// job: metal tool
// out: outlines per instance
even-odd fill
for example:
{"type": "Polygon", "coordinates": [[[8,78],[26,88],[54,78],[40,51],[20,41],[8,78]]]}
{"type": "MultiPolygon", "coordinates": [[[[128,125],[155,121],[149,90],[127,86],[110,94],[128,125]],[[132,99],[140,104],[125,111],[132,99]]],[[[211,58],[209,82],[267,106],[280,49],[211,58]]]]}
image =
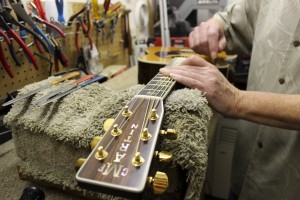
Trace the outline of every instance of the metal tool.
{"type": "Polygon", "coordinates": [[[38,12],[39,17],[44,20],[47,21],[47,19],[45,11],[40,0],[33,0],[34,5],[35,5],[38,12]]]}
{"type": "Polygon", "coordinates": [[[64,38],[65,36],[64,32],[58,27],[55,25],[49,22],[42,19],[35,14],[33,13],[31,13],[32,18],[36,19],[38,22],[45,24],[45,25],[51,27],[49,28],[55,29],[55,31],[59,33],[61,36],[62,37],[64,38]]]}
{"type": "Polygon", "coordinates": [[[43,47],[46,51],[49,51],[47,44],[41,39],[40,35],[28,28],[24,25],[18,21],[11,15],[9,10],[8,9],[1,11],[1,15],[5,21],[6,23],[10,23],[15,25],[19,27],[21,29],[19,30],[24,30],[32,35],[43,47]]]}
{"type": "Polygon", "coordinates": [[[6,32],[7,33],[17,41],[19,45],[23,48],[24,52],[27,54],[30,59],[32,63],[35,68],[35,69],[39,69],[39,68],[36,61],[35,60],[32,53],[31,52],[28,48],[27,46],[19,36],[8,26],[6,22],[3,18],[4,17],[0,16],[0,25],[6,32]]]}
{"type": "Polygon", "coordinates": [[[90,48],[91,49],[93,49],[93,42],[92,38],[90,34],[88,34],[88,29],[86,25],[82,19],[81,15],[77,16],[78,23],[76,24],[75,39],[75,46],[78,53],[80,51],[79,42],[78,44],[79,31],[81,25],[82,29],[82,30],[85,36],[88,37],[90,48]]]}
{"type": "MultiPolygon", "coordinates": [[[[4,68],[10,77],[13,78],[14,76],[7,61],[2,48],[1,43],[0,44],[0,58],[2,63],[4,67],[4,68]]],[[[8,45],[9,47],[11,44],[11,42],[7,35],[6,36],[5,32],[0,29],[0,34],[6,42],[8,45]]]]}
{"type": "Polygon", "coordinates": [[[77,85],[78,86],[72,89],[55,96],[40,104],[38,105],[42,106],[47,104],[51,102],[53,102],[61,98],[66,96],[71,93],[84,87],[92,83],[97,82],[102,83],[106,81],[108,77],[100,75],[102,76],[97,76],[89,80],[84,82],[77,85]]]}
{"type": "Polygon", "coordinates": [[[38,99],[32,102],[33,106],[34,105],[40,104],[52,97],[58,94],[65,92],[74,88],[80,83],[90,79],[93,78],[93,75],[89,74],[90,75],[87,75],[78,79],[77,80],[67,84],[63,86],[57,90],[55,90],[55,91],[45,95],[38,99]]]}
{"type": "Polygon", "coordinates": [[[49,83],[36,89],[29,92],[20,96],[18,96],[15,98],[1,105],[3,106],[7,106],[12,104],[16,102],[26,98],[32,96],[41,91],[59,83],[69,79],[74,78],[80,75],[80,72],[76,71],[77,72],[72,72],[65,75],[60,78],[56,79],[57,80],[52,81],[49,83]]]}
{"type": "Polygon", "coordinates": [[[26,12],[22,5],[23,4],[17,3],[11,3],[11,6],[17,15],[21,18],[28,24],[32,27],[34,31],[38,33],[46,42],[47,43],[50,50],[50,52],[53,56],[54,52],[53,46],[52,46],[50,41],[40,28],[39,28],[29,16],[26,12]]]}

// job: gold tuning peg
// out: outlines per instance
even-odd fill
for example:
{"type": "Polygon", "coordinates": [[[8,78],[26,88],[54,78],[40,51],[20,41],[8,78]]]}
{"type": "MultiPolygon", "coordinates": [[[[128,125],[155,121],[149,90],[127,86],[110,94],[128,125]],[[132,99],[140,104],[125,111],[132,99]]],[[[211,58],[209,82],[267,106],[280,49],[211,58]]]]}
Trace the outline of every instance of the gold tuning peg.
{"type": "Polygon", "coordinates": [[[102,138],[102,136],[97,136],[95,137],[94,137],[90,144],[92,151],[98,143],[99,143],[102,138]]]}
{"type": "Polygon", "coordinates": [[[148,177],[148,183],[151,187],[152,184],[153,188],[154,194],[163,194],[167,189],[169,185],[168,182],[168,177],[165,173],[157,171],[154,177],[148,177]]]}
{"type": "Polygon", "coordinates": [[[167,152],[163,151],[161,152],[155,151],[154,156],[156,159],[157,157],[160,162],[168,162],[172,161],[173,156],[171,152],[167,152]]]}
{"type": "Polygon", "coordinates": [[[110,119],[105,120],[103,127],[103,128],[105,132],[110,128],[114,121],[114,119],[112,118],[108,118],[110,119]]]}
{"type": "Polygon", "coordinates": [[[167,131],[163,130],[160,130],[159,134],[162,135],[166,136],[167,140],[168,139],[174,140],[177,139],[178,135],[174,129],[167,129],[167,131]]]}
{"type": "Polygon", "coordinates": [[[76,171],[78,171],[81,166],[82,166],[86,159],[84,158],[79,158],[77,161],[76,159],[75,166],[76,171]]]}

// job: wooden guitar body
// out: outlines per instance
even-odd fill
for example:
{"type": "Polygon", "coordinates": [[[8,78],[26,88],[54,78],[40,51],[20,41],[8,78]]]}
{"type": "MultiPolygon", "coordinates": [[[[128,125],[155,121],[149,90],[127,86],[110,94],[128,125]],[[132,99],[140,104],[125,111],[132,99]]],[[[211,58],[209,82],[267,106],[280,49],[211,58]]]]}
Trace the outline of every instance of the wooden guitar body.
{"type": "MultiPolygon", "coordinates": [[[[159,71],[159,69],[165,66],[174,58],[179,57],[188,57],[192,55],[195,55],[200,57],[210,62],[211,62],[210,58],[207,56],[194,53],[191,49],[186,48],[174,47],[160,47],[154,46],[156,47],[148,47],[146,51],[146,54],[139,57],[138,60],[138,83],[141,84],[145,84],[149,82],[159,71]]],[[[218,58],[217,59],[218,65],[217,65],[221,72],[226,76],[227,76],[228,65],[224,65],[224,61],[223,61],[227,56],[226,52],[222,52],[218,54],[218,58]]]]}

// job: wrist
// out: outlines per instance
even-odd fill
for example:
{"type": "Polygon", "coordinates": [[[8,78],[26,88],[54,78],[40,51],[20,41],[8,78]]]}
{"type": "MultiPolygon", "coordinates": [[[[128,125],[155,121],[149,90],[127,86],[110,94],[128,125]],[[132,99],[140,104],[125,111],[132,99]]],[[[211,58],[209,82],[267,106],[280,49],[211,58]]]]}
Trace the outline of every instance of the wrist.
{"type": "Polygon", "coordinates": [[[244,107],[246,99],[247,99],[246,96],[247,93],[245,91],[237,89],[235,93],[234,104],[233,103],[234,107],[232,110],[231,117],[238,118],[242,118],[243,114],[244,110],[245,111],[244,107]]]}

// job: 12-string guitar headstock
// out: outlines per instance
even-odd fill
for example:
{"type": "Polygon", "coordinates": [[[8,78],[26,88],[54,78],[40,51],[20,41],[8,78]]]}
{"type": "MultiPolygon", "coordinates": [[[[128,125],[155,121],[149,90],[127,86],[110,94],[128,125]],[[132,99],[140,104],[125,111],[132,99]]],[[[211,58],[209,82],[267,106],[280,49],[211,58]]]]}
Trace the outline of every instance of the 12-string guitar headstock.
{"type": "Polygon", "coordinates": [[[162,162],[171,162],[172,154],[168,152],[159,152],[155,151],[156,145],[159,135],[164,135],[171,139],[176,139],[177,135],[175,131],[170,129],[166,131],[160,130],[161,125],[164,113],[163,104],[163,100],[174,85],[175,81],[168,77],[159,74],[146,85],[144,89],[129,102],[123,108],[118,114],[115,119],[105,124],[105,133],[102,138],[96,138],[92,143],[92,151],[86,160],[79,160],[77,165],[79,169],[76,175],[76,178],[80,186],[88,189],[110,194],[132,198],[140,197],[148,183],[153,185],[154,193],[161,194],[165,192],[168,186],[168,178],[166,174],[162,172],[157,172],[153,178],[148,176],[153,157],[157,157],[162,162]]]}

